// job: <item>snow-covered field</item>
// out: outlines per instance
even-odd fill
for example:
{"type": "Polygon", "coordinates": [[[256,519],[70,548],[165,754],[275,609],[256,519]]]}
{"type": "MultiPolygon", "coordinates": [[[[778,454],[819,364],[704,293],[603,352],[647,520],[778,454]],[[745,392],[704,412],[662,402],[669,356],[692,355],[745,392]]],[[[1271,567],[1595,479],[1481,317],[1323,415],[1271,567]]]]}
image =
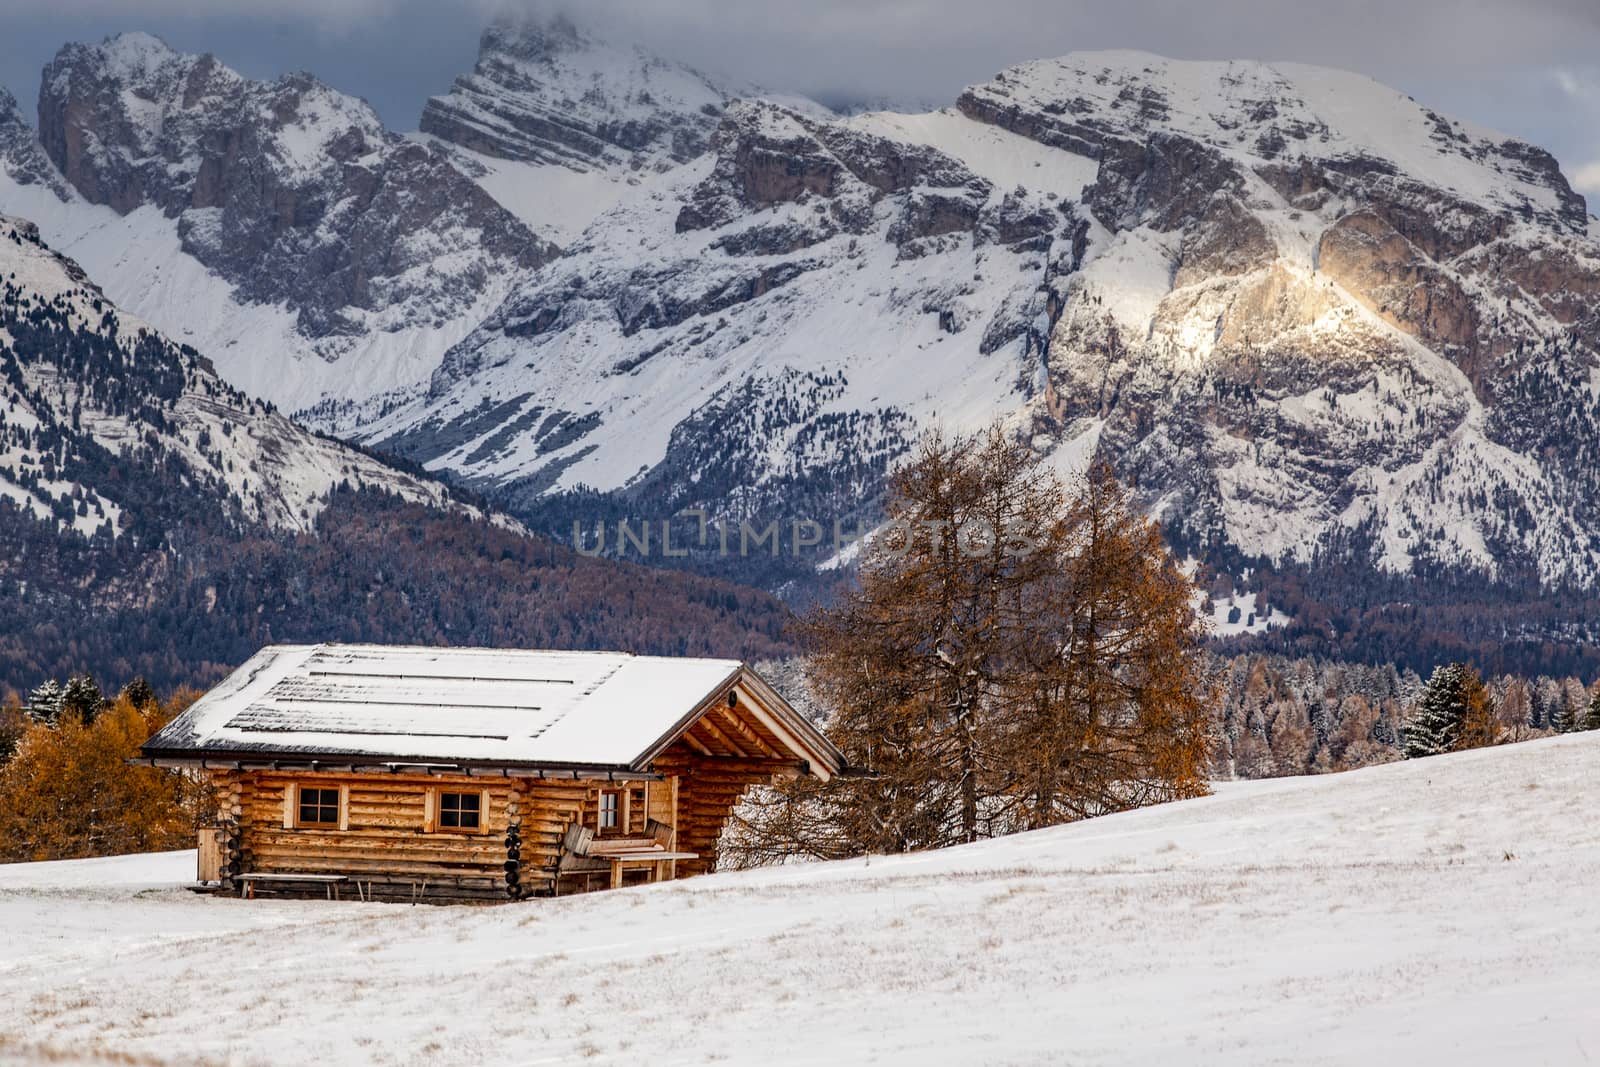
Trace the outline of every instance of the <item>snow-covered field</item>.
{"type": "Polygon", "coordinates": [[[268,902],[197,897],[174,887],[192,873],[190,853],[0,868],[0,1062],[273,1063],[1192,1064],[1580,1064],[1600,1060],[1600,737],[1570,737],[1319,778],[1221,786],[1217,796],[939,853],[716,876],[646,888],[488,908],[268,902]]]}

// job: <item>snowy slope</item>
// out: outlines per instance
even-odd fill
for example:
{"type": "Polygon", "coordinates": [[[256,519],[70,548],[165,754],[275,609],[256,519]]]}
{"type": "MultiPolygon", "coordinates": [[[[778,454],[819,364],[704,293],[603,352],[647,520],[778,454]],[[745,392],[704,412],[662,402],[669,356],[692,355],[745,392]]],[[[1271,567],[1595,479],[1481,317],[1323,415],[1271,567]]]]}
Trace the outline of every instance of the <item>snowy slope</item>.
{"type": "Polygon", "coordinates": [[[155,1062],[636,1063],[642,1055],[674,1063],[1407,1063],[1426,1067],[1585,1062],[1597,1053],[1600,915],[1591,887],[1600,875],[1600,829],[1573,814],[1600,804],[1592,767],[1600,748],[1593,736],[1576,736],[1329,776],[1221,786],[1216,796],[935,853],[704,877],[671,884],[489,908],[425,908],[347,903],[250,902],[192,896],[176,887],[194,873],[188,854],[0,867],[0,912],[9,934],[0,993],[31,1008],[0,1019],[0,1051],[24,1062],[98,1053],[132,1054],[155,1062]],[[339,994],[308,999],[307,982],[339,994]]]}
{"type": "Polygon", "coordinates": [[[388,133],[368,105],[298,73],[268,83],[247,80],[209,56],[181,55],[151,36],[130,32],[93,46],[66,45],[44,73],[37,140],[9,95],[0,99],[0,210],[36,221],[52,245],[79,259],[117,301],[169,333],[212,353],[223,376],[235,386],[294,411],[324,400],[346,404],[418,385],[436,366],[440,356],[503,298],[516,272],[544,261],[553,251],[452,165],[448,154],[388,133]]]}
{"type": "Polygon", "coordinates": [[[0,360],[7,372],[0,389],[0,494],[42,521],[53,522],[84,537],[121,536],[124,500],[141,462],[148,461],[182,480],[196,506],[209,501],[249,523],[287,531],[310,531],[333,489],[340,485],[376,487],[431,506],[458,508],[440,484],[407,474],[336,442],[311,434],[261,402],[225,385],[204,358],[169,341],[142,319],[119,311],[77,265],[49,248],[31,222],[0,216],[0,360]],[[88,338],[104,350],[80,356],[88,338]],[[128,467],[117,466],[109,457],[123,457],[128,467]]]}
{"type": "Polygon", "coordinates": [[[1139,53],[1091,53],[1021,65],[963,93],[954,108],[922,115],[871,113],[839,119],[748,101],[728,108],[705,156],[647,181],[593,222],[565,257],[541,269],[445,358],[424,394],[360,433],[536,516],[554,493],[590,486],[647,515],[699,508],[719,520],[829,518],[870,511],[885,469],[928,426],[969,429],[1002,414],[1056,466],[1073,467],[1089,447],[1112,460],[1184,546],[1225,546],[1261,560],[1309,562],[1332,551],[1397,574],[1451,567],[1511,581],[1589,587],[1600,577],[1600,425],[1595,402],[1600,374],[1600,240],[1554,159],[1537,148],[1449,118],[1361,76],[1295,65],[1175,62],[1139,53]]]}

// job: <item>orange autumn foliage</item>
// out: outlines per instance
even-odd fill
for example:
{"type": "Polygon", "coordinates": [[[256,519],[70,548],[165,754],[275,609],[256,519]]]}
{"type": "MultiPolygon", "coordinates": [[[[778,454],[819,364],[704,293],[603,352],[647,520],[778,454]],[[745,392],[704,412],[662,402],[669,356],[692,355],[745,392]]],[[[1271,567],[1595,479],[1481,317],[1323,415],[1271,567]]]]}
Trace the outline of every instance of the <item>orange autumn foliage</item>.
{"type": "Polygon", "coordinates": [[[179,771],[131,766],[126,762],[149,736],[192,703],[197,694],[183,691],[164,704],[153,702],[140,709],[124,696],[110,703],[90,722],[68,715],[56,726],[31,723],[24,726],[12,757],[0,766],[0,862],[51,860],[192,848],[196,829],[208,800],[199,781],[179,771]]]}

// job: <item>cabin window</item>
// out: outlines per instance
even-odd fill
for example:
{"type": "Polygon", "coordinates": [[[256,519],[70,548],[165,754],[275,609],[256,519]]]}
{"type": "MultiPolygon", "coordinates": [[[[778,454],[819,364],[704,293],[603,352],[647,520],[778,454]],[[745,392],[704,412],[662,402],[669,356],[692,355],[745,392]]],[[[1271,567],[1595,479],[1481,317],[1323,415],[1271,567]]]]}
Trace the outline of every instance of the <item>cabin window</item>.
{"type": "Polygon", "coordinates": [[[620,793],[611,791],[603,791],[599,793],[598,804],[598,828],[602,830],[615,829],[619,828],[620,793]]]}
{"type": "Polygon", "coordinates": [[[481,793],[441,792],[439,796],[439,825],[441,829],[469,830],[476,831],[482,828],[482,798],[481,793]]]}
{"type": "Polygon", "coordinates": [[[301,787],[298,792],[298,823],[302,826],[338,826],[340,822],[340,790],[336,788],[315,788],[301,787]]]}
{"type": "Polygon", "coordinates": [[[486,834],[489,830],[490,791],[468,791],[459,787],[434,787],[424,793],[424,833],[486,834]]]}

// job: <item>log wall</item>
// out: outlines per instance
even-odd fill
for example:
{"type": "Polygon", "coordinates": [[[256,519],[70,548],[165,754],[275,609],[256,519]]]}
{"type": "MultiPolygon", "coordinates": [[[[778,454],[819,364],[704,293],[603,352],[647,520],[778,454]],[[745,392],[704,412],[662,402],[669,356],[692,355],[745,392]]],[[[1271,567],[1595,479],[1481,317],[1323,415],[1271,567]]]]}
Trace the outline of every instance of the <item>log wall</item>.
{"type": "MultiPolygon", "coordinates": [[[[221,815],[224,889],[238,890],[238,874],[337,874],[350,879],[340,895],[356,896],[358,887],[379,899],[502,900],[550,891],[565,827],[580,816],[592,783],[459,776],[219,771],[211,775],[221,815]],[[285,827],[285,795],[295,785],[346,790],[343,827],[285,827]],[[427,829],[427,794],[433,789],[488,794],[483,833],[427,829]]],[[[322,896],[323,885],[259,882],[256,895],[322,896]]]]}
{"type": "Polygon", "coordinates": [[[777,777],[794,773],[796,764],[792,759],[742,758],[702,754],[679,742],[658,757],[653,766],[655,772],[678,779],[677,814],[675,848],[699,854],[698,860],[677,861],[677,875],[681,877],[708,873],[715,870],[718,845],[726,823],[745,792],[754,785],[769,784],[777,777]]]}
{"type": "MultiPolygon", "coordinates": [[[[644,835],[647,817],[675,827],[674,849],[698,853],[699,859],[676,862],[676,877],[714,871],[718,841],[731,812],[747,789],[794,770],[794,761],[706,755],[680,743],[660,756],[652,769],[666,780],[644,784],[434,775],[424,776],[318,772],[211,772],[221,817],[224,888],[238,890],[238,874],[325,874],[346,876],[341,895],[430,901],[515,899],[553,893],[564,833],[573,822],[596,826],[600,791],[631,789],[627,835],[644,835]],[[436,789],[487,794],[484,832],[427,831],[428,792],[436,789]],[[344,790],[343,827],[285,826],[285,794],[296,785],[344,790]]],[[[323,896],[323,884],[258,882],[256,895],[323,896]]]]}

